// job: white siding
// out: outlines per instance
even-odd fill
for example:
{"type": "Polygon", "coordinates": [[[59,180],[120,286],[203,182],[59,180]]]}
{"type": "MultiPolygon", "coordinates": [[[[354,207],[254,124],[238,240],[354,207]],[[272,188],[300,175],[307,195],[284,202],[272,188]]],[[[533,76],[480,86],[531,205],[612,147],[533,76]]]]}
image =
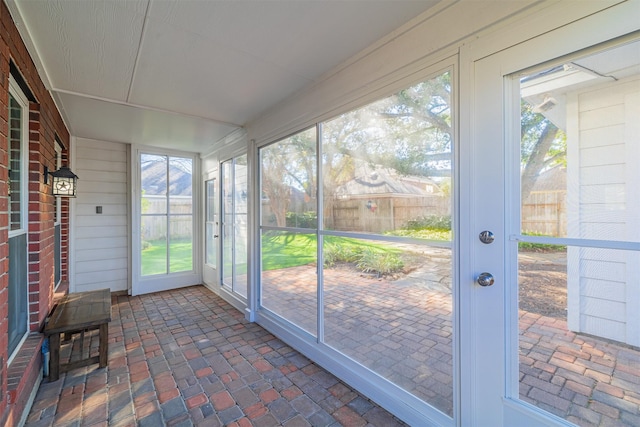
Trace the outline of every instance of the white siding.
{"type": "Polygon", "coordinates": [[[97,141],[78,138],[76,141],[75,172],[79,177],[74,220],[74,272],[73,291],[78,292],[105,288],[109,288],[113,291],[125,291],[129,289],[129,247],[130,237],[129,200],[128,191],[129,185],[128,172],[129,146],[125,144],[97,141]],[[102,206],[102,214],[95,213],[98,206],[102,206]]]}
{"type": "MultiPolygon", "coordinates": [[[[640,104],[640,85],[637,77],[619,83],[574,94],[574,108],[570,110],[575,128],[569,130],[568,141],[577,141],[575,148],[580,157],[574,165],[569,164],[570,182],[574,182],[574,189],[578,195],[569,215],[574,224],[572,237],[593,239],[638,241],[637,220],[640,204],[638,191],[640,160],[637,155],[640,136],[637,123],[640,104]]],[[[569,258],[569,324],[572,329],[636,345],[640,344],[640,332],[636,326],[640,320],[638,312],[638,266],[640,259],[639,254],[599,249],[572,249],[569,258]]]]}

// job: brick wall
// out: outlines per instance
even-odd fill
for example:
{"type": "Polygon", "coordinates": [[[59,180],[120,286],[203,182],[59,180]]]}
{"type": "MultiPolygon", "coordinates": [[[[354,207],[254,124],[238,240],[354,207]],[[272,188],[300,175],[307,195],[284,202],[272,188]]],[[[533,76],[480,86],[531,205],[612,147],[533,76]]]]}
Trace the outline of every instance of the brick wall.
{"type": "MultiPolygon", "coordinates": [[[[49,93],[46,89],[12,19],[4,1],[0,1],[0,425],[14,426],[19,420],[29,395],[37,379],[30,375],[24,375],[17,365],[26,363],[30,371],[40,368],[40,348],[41,338],[37,335],[52,305],[54,286],[54,233],[55,199],[51,194],[50,182],[44,185],[43,174],[44,166],[54,172],[56,164],[55,142],[56,136],[63,146],[63,164],[67,164],[69,145],[69,133],[49,93]],[[29,199],[28,249],[29,329],[33,334],[14,360],[8,367],[8,272],[8,198],[7,193],[8,155],[8,109],[10,66],[12,62],[36,100],[29,105],[29,199]]],[[[67,280],[68,216],[68,200],[64,200],[62,208],[62,280],[67,280]]]]}

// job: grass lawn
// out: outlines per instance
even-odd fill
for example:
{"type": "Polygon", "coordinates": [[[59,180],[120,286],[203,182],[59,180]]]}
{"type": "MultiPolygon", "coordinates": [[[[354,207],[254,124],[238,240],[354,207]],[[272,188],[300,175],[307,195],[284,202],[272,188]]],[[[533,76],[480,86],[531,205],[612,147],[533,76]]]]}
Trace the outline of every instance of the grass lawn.
{"type": "MultiPolygon", "coordinates": [[[[167,274],[167,249],[165,240],[156,240],[145,243],[149,244],[142,252],[141,260],[142,266],[142,275],[167,274]]],[[[170,267],[169,272],[191,271],[193,269],[192,254],[192,240],[176,240],[171,242],[170,249],[170,267]]]]}
{"type": "MultiPolygon", "coordinates": [[[[262,238],[262,260],[263,270],[272,270],[309,264],[317,262],[317,239],[315,234],[287,233],[275,232],[277,233],[265,233],[262,238]]],[[[366,248],[383,253],[401,254],[401,250],[369,241],[335,236],[325,236],[324,241],[326,245],[339,246],[342,251],[349,253],[360,253],[366,248]]]]}
{"type": "MultiPolygon", "coordinates": [[[[262,262],[263,270],[272,270],[305,265],[317,262],[317,238],[315,234],[269,232],[262,235],[262,262]]],[[[399,256],[404,252],[387,244],[383,244],[366,240],[334,236],[325,236],[325,262],[332,262],[331,258],[337,255],[338,259],[343,261],[351,257],[356,257],[364,252],[399,256]],[[329,247],[331,253],[326,253],[329,247]]],[[[142,275],[166,274],[166,241],[161,240],[147,242],[149,246],[142,251],[142,275]]],[[[170,272],[189,271],[193,268],[192,259],[192,242],[188,240],[179,240],[171,242],[170,265],[170,272]]],[[[448,240],[449,232],[430,233],[428,237],[423,235],[417,235],[414,231],[403,235],[441,240],[448,240]]],[[[246,264],[236,266],[236,274],[246,274],[246,264]]],[[[226,271],[231,273],[231,266],[228,264],[226,271]]]]}

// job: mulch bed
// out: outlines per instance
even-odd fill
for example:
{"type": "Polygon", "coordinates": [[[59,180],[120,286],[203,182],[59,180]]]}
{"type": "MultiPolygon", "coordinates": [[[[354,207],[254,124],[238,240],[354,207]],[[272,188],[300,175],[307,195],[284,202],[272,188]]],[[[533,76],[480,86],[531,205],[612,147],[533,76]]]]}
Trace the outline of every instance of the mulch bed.
{"type": "Polygon", "coordinates": [[[525,260],[521,260],[519,264],[519,303],[520,309],[545,316],[561,319],[566,319],[567,297],[567,284],[566,265],[546,262],[542,263],[525,260]]]}

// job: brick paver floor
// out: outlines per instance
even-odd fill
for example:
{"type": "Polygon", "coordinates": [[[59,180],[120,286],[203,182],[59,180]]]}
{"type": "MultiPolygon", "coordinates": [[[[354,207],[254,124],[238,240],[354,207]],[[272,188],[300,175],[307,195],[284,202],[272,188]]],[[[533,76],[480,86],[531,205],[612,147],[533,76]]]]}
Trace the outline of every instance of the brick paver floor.
{"type": "MultiPolygon", "coordinates": [[[[447,275],[450,264],[448,257],[442,255],[442,250],[436,250],[436,257],[429,257],[430,267],[420,271],[421,280],[390,281],[341,269],[324,269],[325,319],[325,342],[449,415],[453,415],[452,346],[452,299],[447,275]]],[[[640,426],[640,350],[635,347],[568,331],[566,320],[520,311],[520,398],[581,426],[640,426]]],[[[314,267],[303,266],[263,273],[263,305],[310,332],[315,333],[316,275],[314,267]]],[[[532,255],[530,262],[550,263],[545,257],[532,255]]]]}
{"type": "MultiPolygon", "coordinates": [[[[235,426],[402,426],[397,419],[338,380],[256,324],[247,323],[242,313],[202,286],[133,297],[122,296],[113,298],[112,313],[113,319],[109,326],[109,366],[100,370],[97,365],[73,370],[54,382],[43,380],[27,421],[28,427],[45,426],[235,426]]],[[[72,344],[64,347],[63,357],[73,357],[79,349],[79,339],[77,334],[72,344]]],[[[87,333],[84,340],[86,349],[96,348],[96,335],[87,333]]]]}
{"type": "MultiPolygon", "coordinates": [[[[70,372],[54,383],[43,382],[28,420],[28,426],[107,425],[227,425],[286,426],[308,425],[385,426],[402,425],[399,421],[284,344],[257,325],[246,322],[242,314],[202,286],[137,297],[119,297],[114,299],[110,338],[109,368],[97,369],[97,365],[70,372]]],[[[429,280],[389,281],[337,268],[324,271],[325,342],[443,411],[452,415],[452,337],[450,284],[446,279],[447,257],[443,257],[418,275],[429,280]]],[[[640,426],[640,351],[634,347],[568,331],[564,320],[520,311],[520,398],[582,426],[640,426]]],[[[298,267],[265,273],[261,298],[265,307],[316,335],[316,274],[314,268],[298,267]]],[[[89,339],[85,346],[97,345],[89,339]]]]}

